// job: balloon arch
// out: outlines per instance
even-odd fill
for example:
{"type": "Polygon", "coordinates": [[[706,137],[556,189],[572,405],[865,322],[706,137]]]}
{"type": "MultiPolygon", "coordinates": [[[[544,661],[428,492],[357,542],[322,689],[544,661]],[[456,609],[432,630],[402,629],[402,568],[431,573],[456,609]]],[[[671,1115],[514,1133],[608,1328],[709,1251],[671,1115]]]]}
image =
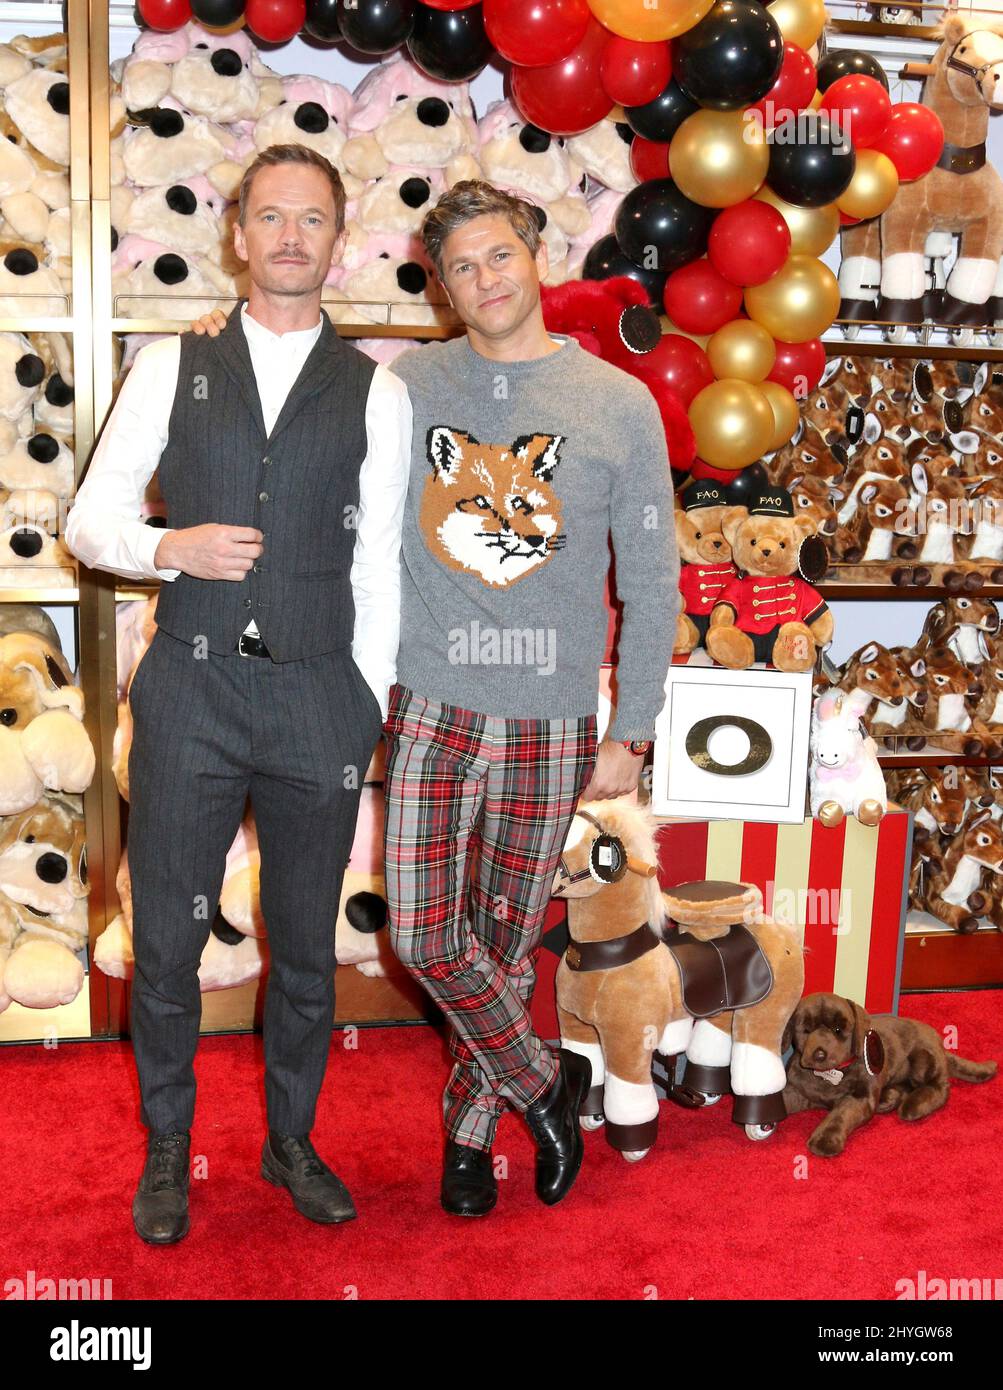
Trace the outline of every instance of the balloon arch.
{"type": "Polygon", "coordinates": [[[669,330],[658,350],[663,374],[689,411],[699,456],[714,469],[737,470],[788,441],[798,422],[798,402],[817,386],[825,363],[821,336],[836,318],[841,299],[836,278],[820,258],[843,226],[878,216],[890,205],[901,182],[923,177],[939,159],[945,135],[935,114],[916,103],[891,103],[883,69],[870,54],[844,49],[815,58],[827,16],[818,0],[514,0],[138,0],[139,13],[150,28],[173,31],[193,18],[217,32],[245,26],[263,42],[281,43],[301,32],[319,43],[344,43],[365,54],[383,58],[403,46],[416,66],[435,79],[460,82],[474,78],[496,54],[509,64],[509,97],[525,120],[554,136],[569,137],[589,129],[619,107],[632,132],[631,166],[640,183],[622,199],[612,234],[595,243],[584,263],[584,277],[632,274],[669,318],[669,330]]]}

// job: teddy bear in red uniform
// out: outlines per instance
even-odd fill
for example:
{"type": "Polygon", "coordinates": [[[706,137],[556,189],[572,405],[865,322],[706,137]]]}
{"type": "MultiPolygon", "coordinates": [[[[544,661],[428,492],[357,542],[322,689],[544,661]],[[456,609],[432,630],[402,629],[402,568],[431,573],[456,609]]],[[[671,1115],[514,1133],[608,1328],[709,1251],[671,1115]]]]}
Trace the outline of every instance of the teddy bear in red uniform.
{"type": "Polygon", "coordinates": [[[691,480],[678,494],[675,515],[677,544],[681,562],[679,588],[682,598],[682,611],[678,614],[674,654],[687,654],[704,643],[713,607],[730,581],[739,576],[723,528],[725,520],[739,521],[747,515],[745,506],[730,505],[727,488],[712,479],[691,480]]]}
{"type": "Polygon", "coordinates": [[[808,671],[813,667],[818,649],[832,640],[833,618],[821,594],[800,576],[799,564],[813,574],[825,571],[814,555],[810,566],[806,565],[806,550],[817,545],[809,518],[795,516],[791,495],[780,488],[762,492],[748,508],[748,517],[726,518],[722,528],[742,576],[729,582],[712,610],[705,645],[716,662],[731,669],[746,669],[756,661],[769,663],[781,670],[793,672],[808,671]]]}

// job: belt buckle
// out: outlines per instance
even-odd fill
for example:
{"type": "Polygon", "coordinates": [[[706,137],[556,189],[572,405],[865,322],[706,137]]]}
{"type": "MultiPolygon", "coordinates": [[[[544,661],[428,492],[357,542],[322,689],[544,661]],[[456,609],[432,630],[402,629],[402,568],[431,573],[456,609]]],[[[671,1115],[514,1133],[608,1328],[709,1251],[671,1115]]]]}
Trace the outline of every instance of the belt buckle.
{"type": "Polygon", "coordinates": [[[238,653],[244,657],[249,657],[255,654],[244,650],[244,643],[247,633],[242,633],[238,641],[238,653]]]}

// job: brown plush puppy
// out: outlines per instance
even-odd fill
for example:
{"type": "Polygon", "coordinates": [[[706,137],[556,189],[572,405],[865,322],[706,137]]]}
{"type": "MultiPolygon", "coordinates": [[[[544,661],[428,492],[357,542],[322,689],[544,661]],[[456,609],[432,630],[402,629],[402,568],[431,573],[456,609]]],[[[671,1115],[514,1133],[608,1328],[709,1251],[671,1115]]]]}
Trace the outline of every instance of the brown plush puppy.
{"type": "Polygon", "coordinates": [[[820,1107],[830,1112],[808,1139],[809,1151],[821,1156],[834,1156],[842,1152],[850,1134],[877,1113],[896,1111],[903,1120],[919,1120],[945,1106],[949,1097],[949,1077],[979,1082],[991,1079],[998,1069],[995,1061],[976,1063],[945,1051],[942,1040],[932,1027],[914,1020],[889,1017],[871,1019],[858,1004],[832,994],[813,994],[801,1000],[785,1031],[784,1045],[794,1049],[787,1071],[788,1083],[783,1096],[787,1114],[820,1107]]]}

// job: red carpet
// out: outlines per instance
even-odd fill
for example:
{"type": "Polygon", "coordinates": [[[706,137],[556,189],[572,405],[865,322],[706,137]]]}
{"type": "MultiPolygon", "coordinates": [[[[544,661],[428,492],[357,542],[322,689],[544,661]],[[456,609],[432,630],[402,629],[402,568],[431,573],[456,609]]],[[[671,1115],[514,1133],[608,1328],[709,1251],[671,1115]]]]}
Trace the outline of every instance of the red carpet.
{"type": "MultiPolygon", "coordinates": [[[[439,1093],[447,1071],[444,1048],[432,1029],[415,1027],[361,1031],[354,1052],[336,1036],[314,1139],[353,1192],[360,1219],[340,1229],[312,1227],[257,1172],[263,1130],[260,1037],[204,1038],[198,1056],[199,1101],[192,1153],[206,1155],[207,1178],[192,1183],[192,1231],[178,1246],[144,1247],[131,1230],[130,1204],[144,1154],[130,1048],[120,1043],[13,1047],[0,1052],[5,1162],[2,1281],[12,1278],[110,1278],[115,1298],[621,1298],[893,1298],[901,1278],[983,1278],[1003,1275],[999,1214],[1003,1197],[999,1144],[1003,1081],[976,1086],[955,1082],[947,1109],[914,1127],[884,1116],[853,1137],[842,1158],[798,1161],[820,1113],[794,1116],[769,1142],[753,1143],[730,1121],[728,1101],[702,1114],[663,1104],[659,1144],[642,1164],[628,1165],[608,1147],[601,1132],[589,1134],[583,1174],[565,1204],[546,1210],[532,1195],[532,1147],[520,1119],[505,1117],[496,1149],[511,1161],[495,1213],[478,1222],[445,1216],[437,1202],[440,1149],[439,1093]]],[[[958,1030],[958,1051],[972,1058],[1003,1057],[1003,993],[979,993],[906,997],[903,1013],[958,1030]]]]}

